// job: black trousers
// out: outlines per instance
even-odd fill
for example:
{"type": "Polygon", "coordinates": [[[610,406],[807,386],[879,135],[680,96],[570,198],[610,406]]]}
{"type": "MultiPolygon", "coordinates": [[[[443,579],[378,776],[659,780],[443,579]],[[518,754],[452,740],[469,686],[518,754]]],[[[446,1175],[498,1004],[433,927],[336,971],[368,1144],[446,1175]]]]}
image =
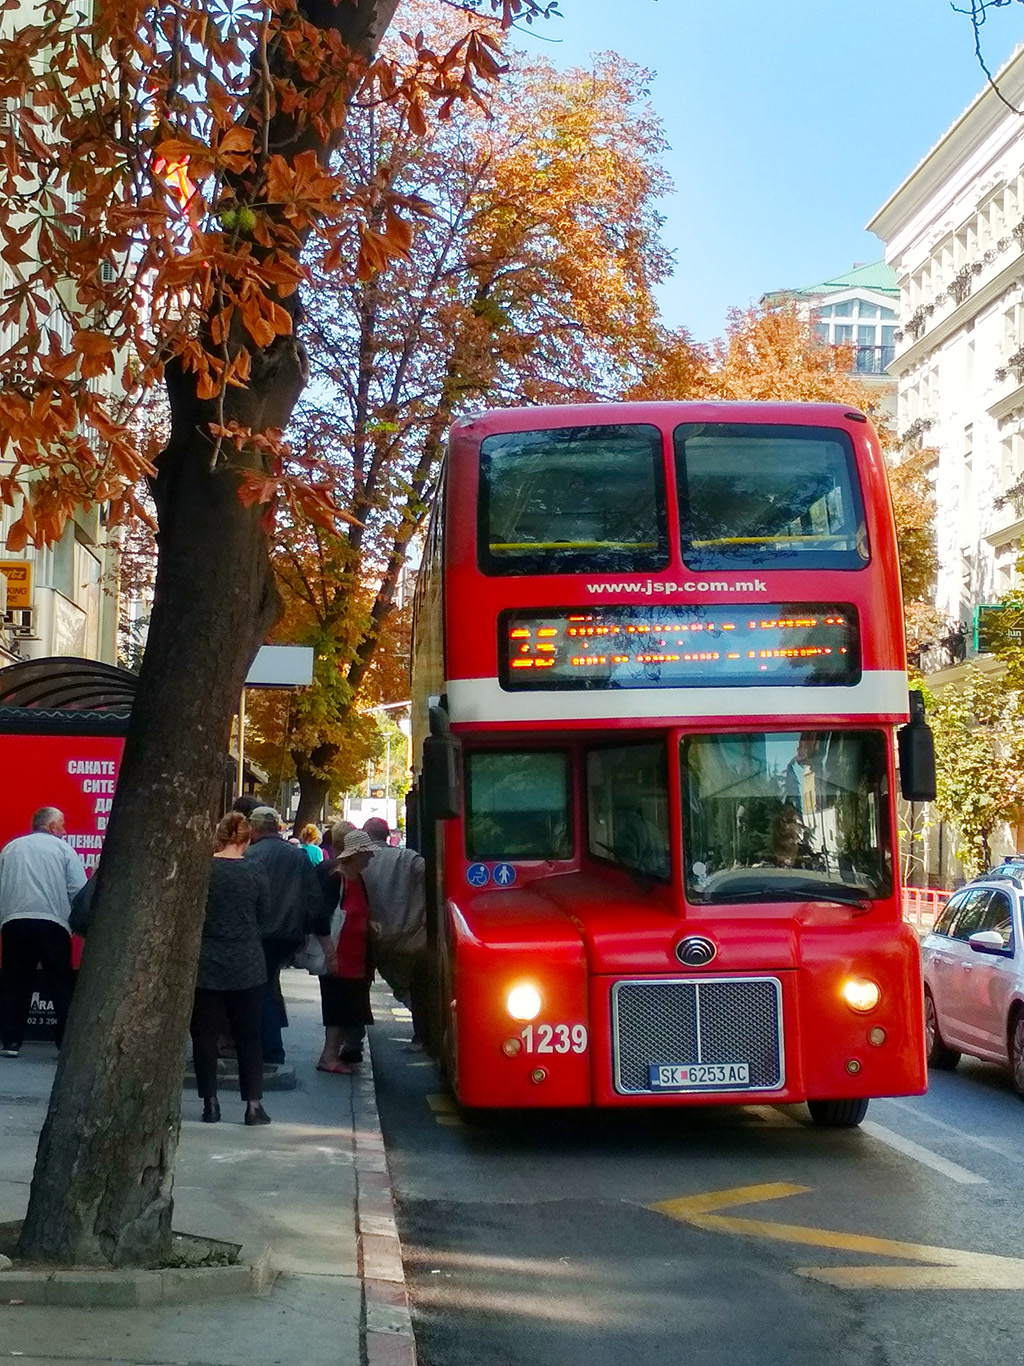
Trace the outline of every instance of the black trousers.
{"type": "Polygon", "coordinates": [[[409,952],[397,951],[377,944],[374,949],[375,966],[391,988],[395,996],[411,1009],[414,1037],[426,1046],[430,1046],[431,994],[430,960],[426,949],[409,952]]]}
{"type": "Polygon", "coordinates": [[[410,973],[410,1007],[412,1018],[414,1037],[427,1048],[432,1050],[435,1042],[432,1036],[432,976],[430,968],[430,959],[426,950],[413,955],[413,962],[410,973]]]}
{"type": "Polygon", "coordinates": [[[285,1053],[281,1029],[289,1024],[280,981],[281,969],[290,962],[298,945],[294,940],[264,939],[263,946],[267,977],[262,1008],[262,1041],[264,1061],[269,1064],[284,1064],[285,1053]]]}
{"type": "Polygon", "coordinates": [[[55,922],[42,919],[14,919],[4,924],[0,933],[0,1044],[6,1048],[20,1048],[23,1043],[37,969],[40,965],[52,994],[57,1023],[56,1038],[59,1047],[62,1040],[74,982],[71,964],[71,943],[69,931],[55,922]]]}
{"type": "Polygon", "coordinates": [[[217,1096],[218,1041],[226,1026],[234,1043],[238,1060],[240,1096],[244,1102],[262,1100],[263,1060],[261,1037],[261,1017],[265,988],[262,984],[244,990],[224,991],[196,988],[190,1027],[198,1095],[205,1100],[217,1096]]]}

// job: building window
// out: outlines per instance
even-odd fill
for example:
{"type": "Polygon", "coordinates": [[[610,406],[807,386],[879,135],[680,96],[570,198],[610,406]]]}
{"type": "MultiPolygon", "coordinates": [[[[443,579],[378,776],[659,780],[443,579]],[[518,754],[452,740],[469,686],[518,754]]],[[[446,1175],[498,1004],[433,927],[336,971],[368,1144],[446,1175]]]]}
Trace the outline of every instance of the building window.
{"type": "Polygon", "coordinates": [[[1016,540],[1006,545],[999,547],[996,553],[995,576],[995,587],[997,596],[1001,596],[1012,591],[1016,585],[1016,566],[1020,551],[1020,542],[1016,540]]]}

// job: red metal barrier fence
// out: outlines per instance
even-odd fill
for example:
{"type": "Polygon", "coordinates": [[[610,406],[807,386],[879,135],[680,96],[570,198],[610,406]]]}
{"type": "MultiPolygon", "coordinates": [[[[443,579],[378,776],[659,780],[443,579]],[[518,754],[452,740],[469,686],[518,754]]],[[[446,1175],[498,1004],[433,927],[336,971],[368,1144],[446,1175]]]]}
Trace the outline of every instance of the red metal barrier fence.
{"type": "Polygon", "coordinates": [[[930,930],[949,897],[951,892],[907,887],[903,892],[903,911],[904,919],[915,926],[919,931],[926,932],[930,930]]]}

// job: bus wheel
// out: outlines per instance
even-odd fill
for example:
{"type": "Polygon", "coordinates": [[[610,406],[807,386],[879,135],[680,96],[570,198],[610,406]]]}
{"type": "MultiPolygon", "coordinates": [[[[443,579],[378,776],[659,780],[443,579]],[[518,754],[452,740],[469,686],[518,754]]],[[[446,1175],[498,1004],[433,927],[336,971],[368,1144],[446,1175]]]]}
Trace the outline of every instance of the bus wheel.
{"type": "Polygon", "coordinates": [[[807,1102],[811,1118],[816,1126],[828,1128],[851,1128],[859,1126],[867,1113],[869,1101],[864,1098],[838,1100],[820,1100],[807,1102]]]}
{"type": "Polygon", "coordinates": [[[930,991],[925,987],[924,1001],[925,1036],[928,1066],[942,1070],[955,1070],[961,1058],[960,1053],[947,1047],[942,1039],[938,1024],[936,1008],[930,991]]]}

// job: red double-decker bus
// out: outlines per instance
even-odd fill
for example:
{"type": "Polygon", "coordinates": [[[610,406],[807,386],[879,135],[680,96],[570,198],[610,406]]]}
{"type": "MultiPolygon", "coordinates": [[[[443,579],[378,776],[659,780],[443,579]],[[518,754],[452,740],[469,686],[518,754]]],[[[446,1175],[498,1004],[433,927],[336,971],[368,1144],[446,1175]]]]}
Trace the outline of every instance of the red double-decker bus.
{"type": "Polygon", "coordinates": [[[917,939],[902,921],[896,858],[894,730],[900,726],[904,793],[921,797],[922,717],[909,725],[897,542],[880,448],[868,419],[837,405],[664,403],[497,410],[456,422],[426,542],[415,607],[413,674],[415,766],[410,818],[431,867],[431,940],[438,985],[437,1049],[456,1097],[466,1108],[807,1102],[818,1124],[859,1124],[870,1096],[921,1093],[926,1081],[917,939]]]}

